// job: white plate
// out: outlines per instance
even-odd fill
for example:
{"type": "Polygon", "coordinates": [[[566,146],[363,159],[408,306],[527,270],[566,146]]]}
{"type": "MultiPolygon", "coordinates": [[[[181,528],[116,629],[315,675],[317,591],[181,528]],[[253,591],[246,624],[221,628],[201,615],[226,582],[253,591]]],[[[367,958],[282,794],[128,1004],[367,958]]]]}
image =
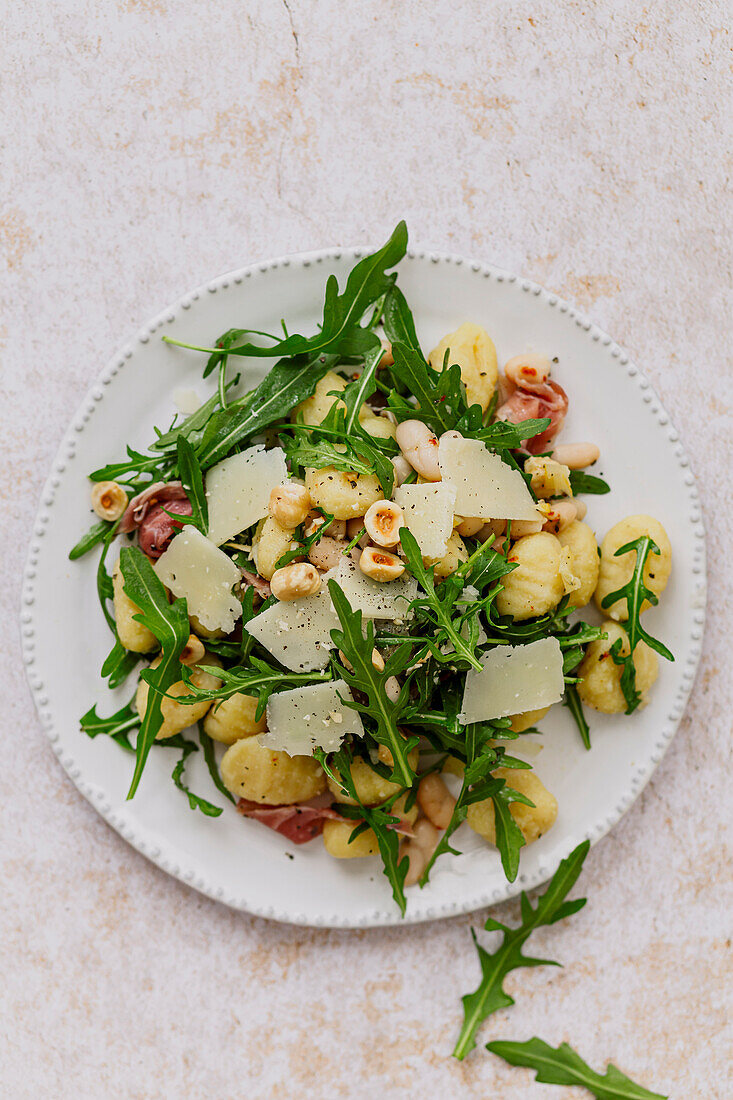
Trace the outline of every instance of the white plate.
{"type": "MultiPolygon", "coordinates": [[[[332,861],[318,841],[298,848],[256,822],[243,820],[228,803],[217,820],[193,812],[169,779],[177,754],[157,748],[151,753],[138,794],[132,802],[124,801],[131,773],[130,759],[103,736],[91,742],[79,729],[79,717],[95,701],[104,715],[129,699],[131,688],[118,689],[116,705],[98,676],[110,639],[97,603],[94,580],[97,554],[71,564],[66,554],[91,521],[86,473],[123,455],[126,442],[145,450],[156,425],[166,426],[173,413],[172,393],[189,388],[209,394],[201,378],[203,356],[162,344],[163,333],[206,346],[231,325],[277,331],[283,317],[292,331],[313,331],[320,314],[326,276],[334,271],[341,282],[363,250],[328,250],[258,264],[221,277],[184,298],[153,320],[108,366],[92,388],[64,438],[42,496],[26,567],[22,612],[24,657],[39,716],[56,753],[76,786],[118,832],[165,871],[232,907],[295,924],[354,927],[399,923],[400,918],[377,860],[332,861]]],[[[657,608],[648,610],[644,621],[676,654],[675,665],[663,661],[648,707],[632,717],[591,715],[593,750],[585,752],[567,711],[557,706],[543,725],[542,749],[531,761],[560,804],[557,822],[547,835],[522,853],[520,876],[513,885],[505,881],[497,855],[464,826],[456,838],[466,854],[441,858],[426,889],[411,888],[406,920],[418,921],[458,914],[499,901],[548,879],[564,856],[585,837],[597,841],[615,824],[639,794],[674,735],[689,696],[700,654],[705,602],[705,539],[695,481],[677,433],[648,382],[613,341],[567,304],[533,284],[484,265],[441,254],[411,251],[400,267],[400,283],[415,314],[424,349],[467,319],[484,325],[496,342],[500,362],[522,351],[537,350],[559,359],[553,374],[569,393],[570,407],[562,439],[596,441],[603,453],[598,469],[612,484],[610,495],[588,498],[588,520],[600,535],[625,515],[646,511],[662,520],[674,548],[673,576],[657,608]]],[[[192,788],[221,803],[198,753],[188,769],[192,788]]],[[[258,378],[263,366],[241,361],[248,383],[258,378]]]]}

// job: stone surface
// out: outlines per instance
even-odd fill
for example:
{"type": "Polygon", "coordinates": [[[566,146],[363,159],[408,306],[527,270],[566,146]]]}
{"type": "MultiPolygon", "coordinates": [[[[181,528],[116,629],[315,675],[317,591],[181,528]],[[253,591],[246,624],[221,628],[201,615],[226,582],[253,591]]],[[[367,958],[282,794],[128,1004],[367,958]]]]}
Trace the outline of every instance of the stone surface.
{"type": "Polygon", "coordinates": [[[726,470],[733,422],[726,293],[729,275],[729,21],[723,0],[666,0],[641,8],[629,0],[448,3],[220,0],[215,6],[172,0],[67,0],[55,5],[11,5],[4,14],[2,197],[0,201],[0,333],[4,426],[3,618],[6,677],[0,932],[1,1094],[10,1097],[199,1097],[408,1098],[573,1096],[577,1092],[537,1085],[479,1049],[462,1065],[449,1057],[460,1014],[459,996],[477,983],[469,916],[418,928],[348,933],[282,927],[228,911],[168,878],[127,846],[77,793],[44,740],[23,677],[15,628],[21,567],[40,488],[64,427],[102,364],[146,319],[190,287],[253,259],[330,244],[378,240],[404,215],[416,243],[477,255],[537,280],[579,305],[628,349],[653,381],[681,431],[698,476],[710,533],[710,614],[704,663],[677,740],[631,813],[589,856],[582,882],[590,904],[572,922],[539,932],[535,952],[562,960],[566,968],[518,972],[507,983],[518,1005],[496,1016],[481,1037],[568,1039],[597,1067],[609,1059],[651,1087],[680,1098],[730,1096],[730,817],[730,667],[722,647],[729,642],[731,528],[726,470]]]}

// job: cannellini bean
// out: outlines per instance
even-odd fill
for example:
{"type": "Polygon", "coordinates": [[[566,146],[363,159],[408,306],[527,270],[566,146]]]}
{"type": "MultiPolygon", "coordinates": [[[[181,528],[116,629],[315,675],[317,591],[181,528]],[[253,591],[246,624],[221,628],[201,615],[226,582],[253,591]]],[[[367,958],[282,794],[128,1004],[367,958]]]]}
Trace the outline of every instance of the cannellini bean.
{"type": "Polygon", "coordinates": [[[386,695],[391,702],[397,702],[401,690],[401,686],[398,680],[394,675],[387,678],[384,686],[386,695]]]}
{"type": "Polygon", "coordinates": [[[269,514],[283,527],[293,529],[305,521],[312,507],[312,502],[309,493],[305,486],[292,482],[274,488],[271,492],[269,502],[269,514]]]}
{"type": "Polygon", "coordinates": [[[432,824],[438,828],[446,829],[450,821],[456,801],[451,795],[442,778],[436,773],[430,773],[421,780],[418,788],[417,797],[418,804],[425,815],[432,824]]]}
{"type": "Polygon", "coordinates": [[[380,548],[370,546],[363,550],[359,559],[359,567],[364,574],[374,580],[381,582],[387,582],[399,578],[405,571],[405,567],[402,561],[394,554],[380,548]]]}
{"type": "Polygon", "coordinates": [[[413,885],[418,882],[429,860],[439,841],[439,835],[438,831],[427,818],[420,818],[413,827],[413,837],[402,845],[401,855],[408,857],[409,865],[405,880],[405,885],[413,885]]]}
{"type": "Polygon", "coordinates": [[[438,439],[426,424],[418,420],[406,420],[398,426],[396,432],[396,440],[404,457],[408,461],[415,471],[427,480],[433,482],[441,480],[441,473],[438,460],[438,439]]]}
{"type": "Polygon", "coordinates": [[[598,460],[600,453],[598,446],[592,443],[575,443],[571,444],[561,444],[555,447],[552,453],[552,458],[573,470],[582,469],[593,464],[598,460]]]}
{"type": "Polygon", "coordinates": [[[339,565],[342,554],[347,544],[345,540],[340,540],[325,535],[308,551],[308,561],[323,573],[339,565]]]}
{"type": "MultiPolygon", "coordinates": [[[[384,668],[384,660],[376,647],[374,647],[372,651],[371,660],[373,667],[382,672],[384,668]]],[[[353,666],[349,660],[341,650],[339,650],[339,657],[341,661],[349,670],[353,671],[353,666]]]]}
{"type": "Polygon", "coordinates": [[[458,533],[463,537],[472,537],[478,534],[484,526],[484,521],[480,518],[462,518],[460,522],[457,526],[458,533]]]}
{"type": "Polygon", "coordinates": [[[583,520],[587,513],[587,506],[585,502],[579,499],[575,499],[574,502],[576,508],[578,520],[583,520]]]}
{"type": "Polygon", "coordinates": [[[198,664],[204,656],[205,652],[205,647],[198,637],[191,633],[180,655],[180,663],[190,666],[198,664]]]}
{"type": "Polygon", "coordinates": [[[364,525],[368,534],[373,542],[380,546],[387,547],[395,546],[400,541],[400,530],[404,523],[402,508],[396,503],[385,500],[374,502],[369,508],[364,517],[364,525]]]}
{"type": "Polygon", "coordinates": [[[559,501],[553,501],[549,510],[546,515],[546,519],[542,529],[555,534],[564,529],[571,523],[578,518],[578,512],[575,500],[561,500],[559,501]]]}
{"type": "Polygon", "coordinates": [[[111,521],[119,519],[126,510],[128,503],[128,497],[123,488],[114,481],[105,481],[95,483],[91,491],[91,504],[96,515],[101,519],[111,521]]]}
{"type": "Polygon", "coordinates": [[[364,526],[364,521],[363,516],[346,521],[346,538],[349,543],[361,532],[361,536],[355,546],[365,549],[370,543],[370,540],[364,526]]]}
{"type": "MultiPolygon", "coordinates": [[[[506,530],[506,520],[490,520],[485,523],[480,530],[478,536],[482,541],[486,541],[491,535],[498,537],[504,534],[506,530]]],[[[514,528],[514,523],[511,527],[514,528]]]]}
{"type": "MultiPolygon", "coordinates": [[[[311,513],[307,519],[304,530],[306,537],[310,537],[326,522],[323,516],[318,513],[311,513]]],[[[326,530],[331,538],[342,539],[346,536],[346,528],[347,521],[334,519],[328,525],[326,530]]]]}
{"type": "Polygon", "coordinates": [[[521,520],[511,520],[511,536],[512,540],[520,538],[529,535],[539,533],[543,527],[543,520],[539,519],[537,521],[521,520]]]}
{"type": "Polygon", "coordinates": [[[398,455],[391,459],[394,469],[395,485],[400,486],[413,470],[410,464],[403,455],[398,455]]]}
{"type": "Polygon", "coordinates": [[[547,381],[551,372],[551,362],[546,357],[536,353],[528,353],[528,354],[516,356],[512,358],[505,364],[504,371],[506,378],[516,386],[521,386],[523,382],[540,383],[547,381]]]}
{"type": "Polygon", "coordinates": [[[319,589],[321,582],[321,575],[313,564],[295,563],[283,567],[275,571],[270,581],[272,594],[279,600],[284,601],[297,599],[312,595],[319,589]]]}
{"type": "Polygon", "coordinates": [[[391,343],[386,338],[382,338],[380,342],[381,342],[383,353],[378,365],[378,369],[384,368],[393,365],[394,361],[391,343]]]}

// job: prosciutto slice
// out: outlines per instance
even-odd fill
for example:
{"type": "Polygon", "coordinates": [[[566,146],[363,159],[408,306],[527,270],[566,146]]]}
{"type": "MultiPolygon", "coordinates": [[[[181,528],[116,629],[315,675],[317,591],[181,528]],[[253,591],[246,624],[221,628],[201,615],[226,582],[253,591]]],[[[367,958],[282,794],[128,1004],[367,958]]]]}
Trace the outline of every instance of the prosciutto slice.
{"type": "Polygon", "coordinates": [[[305,804],[297,804],[278,806],[263,804],[240,798],[237,804],[237,810],[242,815],[256,820],[280,833],[295,844],[304,844],[321,834],[325,820],[343,821],[343,817],[328,807],[318,807],[305,804]]]}
{"type": "Polygon", "coordinates": [[[551,422],[547,429],[533,438],[525,441],[525,449],[532,454],[537,454],[547,450],[550,443],[561,429],[568,409],[568,396],[558,383],[551,381],[531,383],[525,381],[520,387],[516,387],[496,412],[496,419],[516,423],[529,419],[549,417],[551,422]]]}
{"type": "Polygon", "coordinates": [[[241,570],[244,583],[248,587],[253,587],[258,595],[264,600],[268,598],[271,594],[271,588],[269,582],[258,574],[245,570],[241,570]]]}
{"type": "Polygon", "coordinates": [[[134,497],[129,503],[120,523],[119,532],[123,534],[130,533],[143,522],[149,509],[156,503],[187,500],[187,496],[180,481],[155,482],[134,497]]]}
{"type": "Polygon", "coordinates": [[[187,498],[183,500],[175,499],[162,504],[157,503],[150,508],[138,528],[138,542],[141,550],[150,558],[154,560],[160,557],[167,548],[174,535],[183,527],[183,523],[178,522],[168,513],[172,513],[182,516],[190,516],[192,512],[191,504],[187,498]]]}

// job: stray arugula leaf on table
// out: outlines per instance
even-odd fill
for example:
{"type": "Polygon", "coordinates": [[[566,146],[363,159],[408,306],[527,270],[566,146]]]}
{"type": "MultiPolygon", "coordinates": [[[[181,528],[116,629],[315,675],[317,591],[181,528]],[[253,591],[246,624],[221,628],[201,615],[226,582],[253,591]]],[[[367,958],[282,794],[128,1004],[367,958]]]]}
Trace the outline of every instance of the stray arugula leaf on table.
{"type": "Polygon", "coordinates": [[[567,1043],[560,1044],[557,1048],[553,1048],[539,1038],[535,1037],[526,1042],[496,1041],[487,1044],[487,1049],[513,1066],[527,1067],[536,1071],[535,1081],[542,1083],[579,1087],[587,1090],[598,1100],[668,1100],[661,1094],[650,1091],[637,1084],[609,1062],[605,1075],[594,1072],[567,1043]]]}
{"type": "Polygon", "coordinates": [[[545,892],[539,896],[534,907],[526,893],[521,894],[521,924],[515,928],[510,928],[491,918],[486,921],[485,930],[503,932],[502,942],[497,951],[490,953],[478,943],[474,931],[472,934],[477,947],[482,974],[480,984],[474,992],[463,997],[464,1019],[453,1055],[461,1061],[476,1045],[476,1034],[481,1024],[493,1013],[514,1004],[513,998],[504,991],[503,983],[508,974],[517,968],[544,965],[560,965],[551,960],[530,957],[521,953],[524,944],[536,928],[552,924],[576,912],[585,905],[585,897],[566,902],[567,895],[577,880],[590,845],[587,840],[578,845],[560,864],[545,892]]]}
{"type": "Polygon", "coordinates": [[[636,687],[636,670],[632,656],[640,640],[667,660],[674,661],[674,655],[661,641],[651,636],[641,625],[641,612],[645,600],[654,605],[658,604],[658,597],[644,582],[644,570],[649,554],[660,555],[659,548],[650,536],[644,535],[620,547],[615,552],[616,557],[632,551],[636,552],[636,562],[630,579],[625,585],[604,597],[600,605],[605,609],[620,599],[626,599],[627,609],[627,621],[622,624],[629,638],[629,653],[625,656],[621,656],[622,642],[619,638],[612,646],[610,652],[615,664],[623,666],[621,686],[627,705],[626,713],[630,714],[641,704],[641,696],[636,687]]]}

